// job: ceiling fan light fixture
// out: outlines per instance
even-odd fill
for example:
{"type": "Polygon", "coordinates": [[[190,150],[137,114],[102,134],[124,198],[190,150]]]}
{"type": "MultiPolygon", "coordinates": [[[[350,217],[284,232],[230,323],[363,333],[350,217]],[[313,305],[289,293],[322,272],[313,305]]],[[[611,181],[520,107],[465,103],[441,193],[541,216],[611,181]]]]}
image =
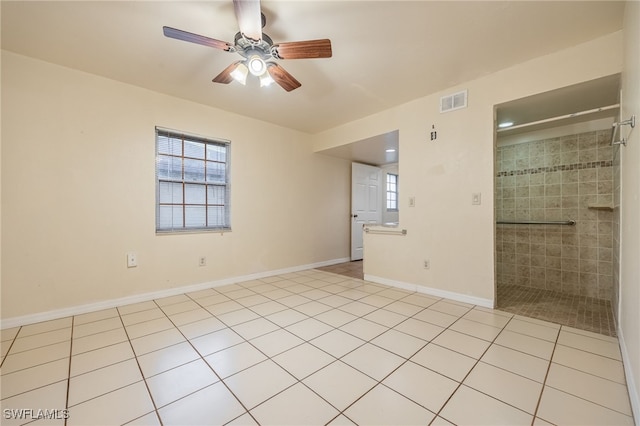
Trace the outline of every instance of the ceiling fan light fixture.
{"type": "Polygon", "coordinates": [[[266,72],[260,76],[260,87],[266,87],[274,83],[274,79],[266,72]]]}
{"type": "Polygon", "coordinates": [[[257,76],[262,76],[265,72],[267,67],[265,62],[260,56],[256,55],[252,55],[248,60],[248,68],[252,75],[257,76]]]}
{"type": "Polygon", "coordinates": [[[232,78],[243,85],[246,85],[247,76],[249,71],[246,65],[242,63],[241,63],[237,65],[237,66],[230,74],[232,78]]]}

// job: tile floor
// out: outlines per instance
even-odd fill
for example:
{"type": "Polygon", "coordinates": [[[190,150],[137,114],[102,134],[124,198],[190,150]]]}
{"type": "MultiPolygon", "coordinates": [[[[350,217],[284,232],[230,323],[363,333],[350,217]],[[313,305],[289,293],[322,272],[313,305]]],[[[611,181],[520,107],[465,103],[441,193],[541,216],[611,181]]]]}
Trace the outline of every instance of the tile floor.
{"type": "Polygon", "coordinates": [[[420,295],[320,270],[307,270],[10,329],[2,330],[1,399],[2,425],[24,424],[39,418],[34,424],[99,425],[135,424],[146,425],[217,425],[221,424],[330,425],[366,424],[409,425],[490,424],[525,425],[600,424],[633,425],[618,339],[507,313],[420,295]]]}
{"type": "Polygon", "coordinates": [[[498,309],[512,313],[570,326],[584,330],[611,336],[617,335],[613,312],[610,301],[583,296],[573,295],[542,289],[511,285],[498,287],[498,309]]]}

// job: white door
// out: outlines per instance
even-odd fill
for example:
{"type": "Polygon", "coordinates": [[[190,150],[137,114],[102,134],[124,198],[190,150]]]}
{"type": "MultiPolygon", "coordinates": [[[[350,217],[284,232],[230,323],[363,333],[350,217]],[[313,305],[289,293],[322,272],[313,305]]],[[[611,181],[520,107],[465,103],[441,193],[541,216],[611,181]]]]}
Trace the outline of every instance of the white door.
{"type": "Polygon", "coordinates": [[[351,260],[359,260],[363,259],[363,226],[367,224],[379,224],[381,221],[382,203],[381,199],[382,189],[382,176],[381,169],[377,167],[356,163],[352,163],[352,199],[351,203],[352,207],[351,242],[351,260]]]}

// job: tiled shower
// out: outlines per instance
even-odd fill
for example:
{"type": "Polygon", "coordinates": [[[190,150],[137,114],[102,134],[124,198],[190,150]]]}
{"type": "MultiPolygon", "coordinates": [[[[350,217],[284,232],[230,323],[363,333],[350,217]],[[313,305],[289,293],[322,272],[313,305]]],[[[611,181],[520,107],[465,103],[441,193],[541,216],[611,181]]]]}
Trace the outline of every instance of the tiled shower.
{"type": "Polygon", "coordinates": [[[611,145],[611,130],[607,129],[496,147],[496,221],[564,221],[575,220],[575,225],[511,224],[496,224],[498,308],[505,288],[525,290],[538,289],[552,291],[558,297],[582,297],[608,306],[609,312],[614,294],[614,231],[616,221],[614,215],[614,153],[611,145]]]}

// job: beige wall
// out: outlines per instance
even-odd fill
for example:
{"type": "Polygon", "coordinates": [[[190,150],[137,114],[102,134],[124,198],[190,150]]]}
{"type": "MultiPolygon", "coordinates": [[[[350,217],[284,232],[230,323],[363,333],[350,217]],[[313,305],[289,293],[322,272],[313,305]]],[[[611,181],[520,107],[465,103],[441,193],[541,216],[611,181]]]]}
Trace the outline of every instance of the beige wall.
{"type": "Polygon", "coordinates": [[[185,286],[345,258],[349,255],[349,220],[350,162],[313,153],[309,135],[105,79],[2,51],[2,319],[6,319],[185,286]],[[156,236],[155,231],[155,125],[231,141],[231,200],[232,232],[156,236]],[[139,267],[126,268],[126,252],[137,251],[139,267]],[[206,255],[207,266],[198,267],[198,258],[206,255]]]}
{"type": "MultiPolygon", "coordinates": [[[[620,228],[620,278],[619,333],[625,359],[624,358],[633,409],[636,422],[640,422],[640,264],[640,127],[639,122],[632,132],[627,125],[620,130],[628,137],[627,147],[620,147],[621,175],[620,228]]],[[[625,120],[636,114],[636,120],[640,119],[640,49],[638,45],[640,38],[640,2],[630,1],[626,3],[624,26],[624,65],[622,76],[621,120],[625,120]]]]}
{"type": "Polygon", "coordinates": [[[488,304],[494,300],[494,125],[494,105],[545,91],[620,72],[622,65],[622,33],[618,32],[567,50],[533,60],[355,122],[315,135],[315,149],[320,150],[366,138],[392,128],[400,130],[400,227],[408,230],[405,237],[366,234],[365,239],[365,274],[393,282],[449,292],[488,304]],[[439,114],[439,97],[468,88],[468,108],[439,114]],[[482,206],[471,205],[472,193],[482,193],[482,206]],[[429,141],[429,132],[433,124],[438,132],[437,141],[429,141]],[[415,197],[415,208],[408,207],[408,197],[415,197]],[[423,269],[424,259],[430,259],[430,270],[423,269]]]}

